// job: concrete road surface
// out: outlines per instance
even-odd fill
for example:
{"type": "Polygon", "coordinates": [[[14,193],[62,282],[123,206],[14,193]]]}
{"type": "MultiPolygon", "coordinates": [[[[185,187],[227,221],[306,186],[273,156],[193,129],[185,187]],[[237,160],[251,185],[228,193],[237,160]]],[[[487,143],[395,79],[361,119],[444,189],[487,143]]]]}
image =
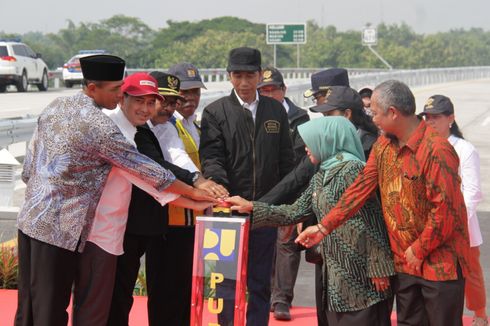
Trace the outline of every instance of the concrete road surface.
{"type": "MultiPolygon", "coordinates": [[[[490,298],[490,140],[490,80],[479,80],[443,84],[413,89],[417,102],[418,111],[421,111],[427,98],[435,94],[442,94],[450,97],[455,105],[456,119],[462,130],[466,139],[473,143],[479,151],[481,160],[481,172],[483,192],[485,197],[483,201],[479,206],[479,217],[484,240],[481,250],[481,260],[487,282],[487,297],[490,298]]],[[[0,119],[4,117],[21,116],[28,113],[36,114],[54,98],[61,95],[70,95],[79,90],[62,90],[60,91],[50,91],[46,93],[32,92],[22,94],[16,93],[10,93],[0,94],[0,119]]],[[[312,265],[303,261],[301,265],[296,287],[294,305],[307,306],[314,306],[314,270],[312,265]]],[[[8,240],[15,235],[15,220],[2,220],[0,215],[0,242],[8,240]]],[[[15,205],[21,205],[23,198],[23,191],[22,186],[15,194],[15,205]]],[[[229,83],[223,83],[221,87],[229,90],[229,83]]],[[[487,311],[490,312],[490,304],[487,302],[487,311]]]]}

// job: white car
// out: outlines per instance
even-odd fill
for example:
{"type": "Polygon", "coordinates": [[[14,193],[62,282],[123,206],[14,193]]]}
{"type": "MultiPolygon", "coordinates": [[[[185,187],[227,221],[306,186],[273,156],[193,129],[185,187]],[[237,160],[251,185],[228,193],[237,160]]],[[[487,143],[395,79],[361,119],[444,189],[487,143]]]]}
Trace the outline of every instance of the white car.
{"type": "Polygon", "coordinates": [[[79,59],[86,56],[98,54],[109,54],[104,50],[81,50],[78,54],[69,59],[67,63],[64,64],[62,72],[63,80],[64,84],[67,88],[71,88],[75,84],[81,84],[83,79],[82,71],[81,70],[80,63],[79,59]]]}
{"type": "Polygon", "coordinates": [[[26,92],[29,84],[35,84],[41,92],[48,90],[48,68],[45,62],[41,59],[41,55],[35,52],[25,44],[16,39],[0,39],[0,93],[5,92],[7,85],[15,85],[19,92],[26,92]]]}

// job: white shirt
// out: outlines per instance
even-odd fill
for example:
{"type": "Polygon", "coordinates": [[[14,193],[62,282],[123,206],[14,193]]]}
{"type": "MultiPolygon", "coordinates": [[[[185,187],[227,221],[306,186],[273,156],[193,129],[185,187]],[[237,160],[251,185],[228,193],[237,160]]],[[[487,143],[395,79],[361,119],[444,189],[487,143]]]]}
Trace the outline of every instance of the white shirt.
{"type": "Polygon", "coordinates": [[[198,129],[195,124],[194,122],[196,121],[197,115],[193,114],[187,118],[184,118],[179,112],[175,111],[174,113],[174,117],[178,120],[180,120],[183,126],[189,133],[193,139],[197,147],[198,148],[199,148],[200,142],[200,137],[198,129]]]}
{"type": "MultiPolygon", "coordinates": [[[[95,244],[107,252],[114,255],[120,255],[124,253],[123,248],[123,243],[128,215],[128,210],[131,198],[132,188],[132,183],[150,194],[163,205],[180,197],[177,194],[165,192],[159,192],[154,188],[137,177],[117,167],[112,167],[105,185],[97,207],[92,228],[87,240],[95,244]]],[[[134,140],[136,129],[127,119],[119,107],[114,110],[103,110],[104,113],[110,117],[119,128],[124,136],[136,147],[134,140]]]]}
{"type": "Polygon", "coordinates": [[[476,212],[478,203],[482,200],[482,196],[480,178],[480,162],[479,155],[474,146],[465,140],[450,134],[448,140],[455,150],[458,155],[460,162],[459,170],[458,172],[462,181],[461,189],[463,194],[467,210],[468,218],[468,229],[470,240],[470,246],[473,247],[481,245],[483,241],[476,212]]]}
{"type": "Polygon", "coordinates": [[[240,104],[243,108],[247,109],[252,112],[253,121],[255,122],[256,115],[259,99],[259,95],[257,91],[256,92],[256,99],[251,103],[250,104],[243,101],[237,93],[235,89],[233,90],[240,104]]]}
{"type": "Polygon", "coordinates": [[[155,125],[157,126],[150,125],[151,130],[152,130],[157,138],[159,143],[165,159],[173,164],[178,166],[191,172],[195,172],[199,170],[193,162],[185,150],[184,145],[178,134],[176,127],[170,122],[165,122],[167,123],[155,125]]]}
{"type": "Polygon", "coordinates": [[[282,102],[282,104],[285,109],[286,113],[289,113],[289,110],[290,108],[286,100],[284,99],[282,102]]]}

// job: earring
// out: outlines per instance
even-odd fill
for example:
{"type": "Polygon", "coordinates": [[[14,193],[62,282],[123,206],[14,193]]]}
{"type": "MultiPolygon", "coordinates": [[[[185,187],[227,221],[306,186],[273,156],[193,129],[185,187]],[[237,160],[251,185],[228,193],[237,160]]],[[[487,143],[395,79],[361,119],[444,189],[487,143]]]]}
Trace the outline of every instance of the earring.
{"type": "Polygon", "coordinates": [[[450,123],[449,126],[449,128],[452,128],[452,123],[450,123]]]}

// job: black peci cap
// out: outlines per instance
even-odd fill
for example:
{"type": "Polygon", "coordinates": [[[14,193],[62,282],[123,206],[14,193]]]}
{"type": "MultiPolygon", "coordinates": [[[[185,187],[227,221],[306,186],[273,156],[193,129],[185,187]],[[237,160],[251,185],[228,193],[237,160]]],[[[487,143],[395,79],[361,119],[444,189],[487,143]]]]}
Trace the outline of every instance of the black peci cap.
{"type": "Polygon", "coordinates": [[[424,106],[423,112],[419,115],[434,114],[439,114],[443,113],[452,114],[454,113],[454,108],[453,104],[449,98],[443,95],[432,95],[427,101],[424,106]]]}
{"type": "Polygon", "coordinates": [[[331,86],[326,90],[325,103],[310,108],[311,111],[314,112],[322,113],[338,109],[344,109],[363,110],[363,104],[359,93],[353,89],[349,87],[345,86],[331,86]]]}
{"type": "Polygon", "coordinates": [[[267,67],[262,70],[262,76],[261,82],[257,85],[257,89],[265,86],[272,85],[280,87],[284,86],[284,81],[283,76],[279,70],[275,68],[271,67],[267,67]]]}
{"type": "Polygon", "coordinates": [[[304,97],[310,97],[317,93],[320,91],[328,90],[329,86],[349,86],[349,79],[347,70],[343,68],[332,68],[318,72],[311,75],[311,84],[312,88],[304,92],[304,97]]]}
{"type": "Polygon", "coordinates": [[[261,54],[259,50],[253,48],[245,47],[241,47],[230,50],[229,57],[227,69],[228,72],[237,71],[248,71],[252,72],[261,70],[261,54]]]}
{"type": "Polygon", "coordinates": [[[117,56],[109,55],[93,55],[80,58],[80,64],[83,76],[83,78],[87,80],[102,81],[120,81],[124,79],[125,61],[117,56]]]}

